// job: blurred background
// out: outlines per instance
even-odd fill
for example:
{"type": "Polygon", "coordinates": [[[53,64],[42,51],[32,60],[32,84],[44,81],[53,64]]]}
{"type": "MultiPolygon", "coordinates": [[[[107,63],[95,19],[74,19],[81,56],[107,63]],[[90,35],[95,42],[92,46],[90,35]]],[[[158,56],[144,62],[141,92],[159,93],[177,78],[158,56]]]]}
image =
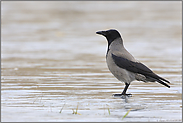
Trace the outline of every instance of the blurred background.
{"type": "Polygon", "coordinates": [[[159,121],[182,121],[182,46],[182,1],[97,1],[15,1],[3,1],[1,4],[1,121],[5,122],[9,121],[26,122],[40,121],[44,122],[65,121],[132,121],[136,122],[159,121]],[[121,93],[124,87],[124,83],[119,82],[109,71],[106,64],[105,58],[107,47],[107,42],[105,38],[94,33],[100,30],[106,30],[108,29],[116,29],[121,33],[126,49],[137,59],[149,67],[156,73],[165,78],[171,81],[171,88],[169,89],[157,83],[146,83],[134,81],[129,88],[128,92],[133,94],[133,97],[126,100],[112,97],[112,93],[121,93]],[[122,117],[130,110],[130,112],[123,120],[122,117]],[[79,114],[73,114],[73,110],[78,110],[79,114]]]}

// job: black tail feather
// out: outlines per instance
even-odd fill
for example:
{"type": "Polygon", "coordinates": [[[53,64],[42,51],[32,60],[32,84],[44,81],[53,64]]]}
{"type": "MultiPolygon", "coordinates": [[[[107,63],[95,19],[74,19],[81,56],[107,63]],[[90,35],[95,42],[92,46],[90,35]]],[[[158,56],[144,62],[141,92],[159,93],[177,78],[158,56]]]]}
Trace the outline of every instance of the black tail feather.
{"type": "Polygon", "coordinates": [[[160,79],[168,83],[171,83],[169,81],[161,77],[159,77],[160,79]]]}
{"type": "Polygon", "coordinates": [[[169,88],[170,88],[170,86],[159,79],[157,79],[157,82],[169,88]]]}
{"type": "Polygon", "coordinates": [[[151,77],[155,79],[155,81],[156,81],[161,84],[169,88],[170,88],[170,86],[164,82],[171,83],[169,81],[161,77],[154,73],[153,74],[152,72],[151,77]]]}

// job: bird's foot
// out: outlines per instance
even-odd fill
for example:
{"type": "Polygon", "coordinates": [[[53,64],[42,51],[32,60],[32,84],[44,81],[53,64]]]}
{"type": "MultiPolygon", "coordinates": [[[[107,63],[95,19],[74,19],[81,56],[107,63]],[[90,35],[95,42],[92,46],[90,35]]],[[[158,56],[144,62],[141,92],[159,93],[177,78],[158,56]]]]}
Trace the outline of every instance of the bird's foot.
{"type": "Polygon", "coordinates": [[[122,97],[120,98],[132,97],[132,94],[113,94],[113,97],[122,97]]]}

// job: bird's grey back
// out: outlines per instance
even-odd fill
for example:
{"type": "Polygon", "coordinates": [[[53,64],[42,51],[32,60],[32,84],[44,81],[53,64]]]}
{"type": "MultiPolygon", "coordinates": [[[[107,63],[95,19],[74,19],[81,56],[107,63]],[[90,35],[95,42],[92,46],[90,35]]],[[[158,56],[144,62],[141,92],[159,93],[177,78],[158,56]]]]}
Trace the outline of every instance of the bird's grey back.
{"type": "Polygon", "coordinates": [[[122,57],[131,61],[135,61],[134,62],[136,61],[134,57],[126,50],[123,44],[123,42],[122,38],[118,38],[116,39],[112,42],[108,48],[109,48],[108,51],[109,55],[111,52],[112,54],[117,56],[122,57]]]}

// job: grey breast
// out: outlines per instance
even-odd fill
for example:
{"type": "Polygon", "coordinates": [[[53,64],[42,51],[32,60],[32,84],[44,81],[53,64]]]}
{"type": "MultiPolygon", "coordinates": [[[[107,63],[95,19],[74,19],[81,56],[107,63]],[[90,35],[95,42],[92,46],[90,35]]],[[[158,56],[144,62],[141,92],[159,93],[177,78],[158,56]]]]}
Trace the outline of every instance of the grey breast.
{"type": "Polygon", "coordinates": [[[108,52],[106,58],[107,63],[108,67],[111,72],[118,80],[123,82],[128,83],[133,82],[131,81],[135,80],[135,73],[130,72],[125,69],[121,68],[115,64],[115,63],[112,57],[112,54],[117,56],[122,57],[135,62],[136,61],[134,57],[124,48],[123,43],[121,38],[119,38],[117,39],[110,44],[108,52]]]}

